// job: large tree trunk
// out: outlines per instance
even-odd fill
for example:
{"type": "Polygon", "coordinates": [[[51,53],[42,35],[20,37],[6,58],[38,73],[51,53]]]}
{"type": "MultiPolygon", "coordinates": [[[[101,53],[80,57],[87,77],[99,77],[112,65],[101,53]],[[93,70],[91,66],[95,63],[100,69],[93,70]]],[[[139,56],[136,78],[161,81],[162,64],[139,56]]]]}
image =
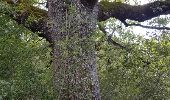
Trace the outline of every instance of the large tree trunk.
{"type": "Polygon", "coordinates": [[[97,76],[96,61],[94,43],[91,33],[95,30],[97,19],[97,14],[98,10],[96,2],[94,4],[90,5],[89,5],[85,2],[83,2],[79,0],[48,0],[49,9],[48,13],[49,17],[49,28],[51,35],[54,60],[53,58],[54,72],[54,83],[57,94],[57,99],[60,100],[100,100],[99,87],[98,78],[97,76]]]}

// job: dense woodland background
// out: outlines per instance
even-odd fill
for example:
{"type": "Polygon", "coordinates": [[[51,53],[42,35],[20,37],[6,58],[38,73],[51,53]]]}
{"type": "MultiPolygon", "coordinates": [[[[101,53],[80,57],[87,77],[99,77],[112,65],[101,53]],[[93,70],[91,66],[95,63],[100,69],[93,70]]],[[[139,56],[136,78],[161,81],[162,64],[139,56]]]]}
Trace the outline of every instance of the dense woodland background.
{"type": "MultiPolygon", "coordinates": [[[[120,18],[119,17],[115,18],[113,17],[106,20],[104,19],[98,23],[96,30],[91,34],[91,38],[95,41],[95,47],[97,59],[97,67],[99,79],[100,93],[102,100],[170,100],[170,32],[168,27],[166,27],[170,21],[170,16],[155,16],[157,17],[151,16],[154,18],[148,18],[149,20],[145,21],[146,26],[140,25],[141,20],[138,22],[130,20],[128,22],[129,24],[120,18]],[[138,34],[133,32],[133,30],[136,26],[145,27],[145,30],[148,29],[147,36],[144,36],[144,31],[139,30],[138,34]]],[[[9,0],[0,0],[0,100],[56,100],[56,94],[53,83],[53,75],[51,51],[52,51],[49,38],[44,39],[44,34],[39,30],[44,22],[44,17],[46,17],[46,9],[45,11],[46,1],[28,0],[16,3],[16,4],[9,0]]],[[[129,4],[128,0],[117,0],[118,4],[125,3],[129,4]]],[[[106,10],[108,5],[104,4],[106,10]]],[[[136,3],[140,3],[137,0],[136,3]]]]}

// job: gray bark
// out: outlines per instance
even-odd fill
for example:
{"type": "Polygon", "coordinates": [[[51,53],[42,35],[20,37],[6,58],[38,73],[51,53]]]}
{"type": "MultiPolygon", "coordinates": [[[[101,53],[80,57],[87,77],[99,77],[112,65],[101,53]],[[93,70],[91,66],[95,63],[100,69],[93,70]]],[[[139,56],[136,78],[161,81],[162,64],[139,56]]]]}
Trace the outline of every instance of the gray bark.
{"type": "Polygon", "coordinates": [[[48,0],[49,9],[48,13],[49,19],[48,23],[52,41],[53,55],[54,57],[53,62],[54,68],[53,66],[54,76],[54,83],[58,100],[100,100],[99,88],[99,84],[97,75],[96,62],[95,50],[94,46],[94,42],[92,38],[92,33],[95,29],[97,20],[97,15],[98,9],[96,5],[96,4],[90,7],[88,7],[82,4],[80,0],[48,0]]]}

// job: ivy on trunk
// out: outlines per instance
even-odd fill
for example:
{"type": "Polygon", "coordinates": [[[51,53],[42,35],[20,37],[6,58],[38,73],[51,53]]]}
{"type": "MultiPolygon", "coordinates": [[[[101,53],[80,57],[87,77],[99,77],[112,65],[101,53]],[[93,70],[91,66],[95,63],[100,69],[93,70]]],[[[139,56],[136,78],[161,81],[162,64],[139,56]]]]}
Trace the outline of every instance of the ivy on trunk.
{"type": "Polygon", "coordinates": [[[99,87],[99,86],[96,67],[96,62],[94,42],[91,36],[92,32],[95,30],[97,19],[97,6],[93,4],[93,7],[86,6],[79,0],[50,0],[48,1],[49,9],[48,13],[49,19],[49,30],[51,34],[53,53],[53,63],[54,81],[57,97],[57,99],[62,100],[85,100],[83,99],[92,100],[100,100],[99,87]]]}

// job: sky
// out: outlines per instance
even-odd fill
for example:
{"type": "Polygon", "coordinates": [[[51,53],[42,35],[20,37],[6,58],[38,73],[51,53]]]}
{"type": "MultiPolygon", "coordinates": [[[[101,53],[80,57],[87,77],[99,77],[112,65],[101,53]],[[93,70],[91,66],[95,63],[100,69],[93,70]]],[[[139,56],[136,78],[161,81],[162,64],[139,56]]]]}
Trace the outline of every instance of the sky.
{"type": "MultiPolygon", "coordinates": [[[[152,29],[143,28],[138,26],[133,26],[133,31],[134,33],[145,37],[145,38],[149,38],[149,36],[155,33],[159,34],[160,32],[160,31],[152,29]]],[[[131,5],[135,5],[135,2],[133,1],[137,1],[140,5],[146,4],[154,0],[129,0],[131,5]]],[[[163,15],[160,17],[166,17],[170,18],[170,15],[165,15],[167,16],[163,15]]],[[[149,22],[146,21],[141,23],[143,25],[145,25],[149,22]]],[[[170,22],[169,24],[165,27],[170,27],[170,22]]]]}
{"type": "Polygon", "coordinates": [[[145,4],[149,3],[151,0],[129,0],[130,2],[130,4],[135,5],[135,1],[136,1],[140,4],[142,5],[145,4]]]}

